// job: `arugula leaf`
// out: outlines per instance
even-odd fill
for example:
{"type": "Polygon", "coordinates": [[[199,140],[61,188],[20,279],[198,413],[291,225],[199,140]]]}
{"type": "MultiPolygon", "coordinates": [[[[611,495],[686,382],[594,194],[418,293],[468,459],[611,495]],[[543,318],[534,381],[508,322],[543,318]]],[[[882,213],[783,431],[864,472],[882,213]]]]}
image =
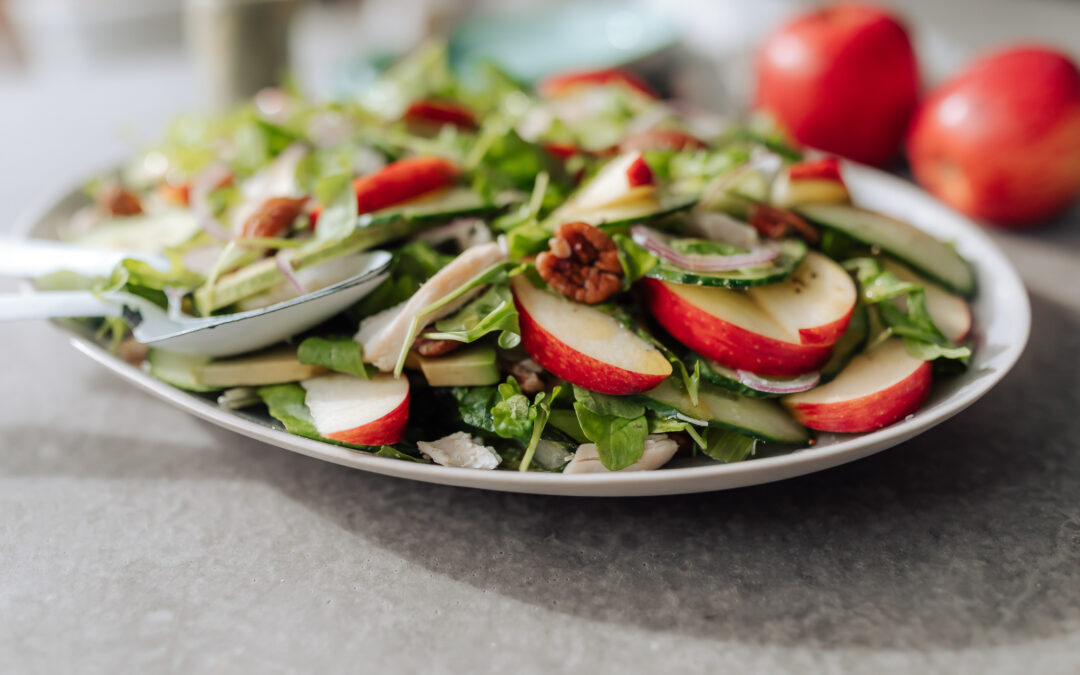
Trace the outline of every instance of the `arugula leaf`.
{"type": "Polygon", "coordinates": [[[498,341],[500,348],[511,349],[520,343],[520,330],[518,322],[518,315],[509,287],[505,285],[492,285],[487,290],[454,314],[436,322],[434,332],[424,333],[425,338],[437,340],[450,340],[471,343],[495,331],[501,331],[498,341]]]}
{"type": "Polygon", "coordinates": [[[473,289],[488,284],[506,284],[510,276],[519,273],[523,270],[523,266],[507,261],[495,264],[484,270],[462,285],[433,303],[419,310],[412,318],[396,364],[394,372],[395,376],[400,376],[409,350],[420,329],[426,322],[426,317],[453,302],[473,289]]]}
{"type": "Polygon", "coordinates": [[[467,425],[489,434],[496,435],[492,411],[493,406],[498,395],[498,389],[493,386],[485,386],[481,387],[454,387],[449,391],[457,402],[457,408],[462,421],[467,425]]]}
{"type": "Polygon", "coordinates": [[[418,457],[404,452],[390,445],[383,445],[378,450],[373,453],[377,456],[420,463],[431,463],[429,459],[422,457],[418,457]]]}
{"type": "Polygon", "coordinates": [[[614,396],[593,392],[573,384],[574,399],[596,414],[606,416],[612,416],[631,419],[639,417],[645,414],[645,407],[626,397],[614,396]]]}
{"type": "Polygon", "coordinates": [[[619,232],[611,237],[617,245],[619,260],[623,270],[623,281],[621,290],[625,292],[636,282],[643,277],[660,262],[658,258],[635,242],[628,236],[619,232]]]}
{"type": "Polygon", "coordinates": [[[511,260],[518,261],[537,254],[547,248],[548,242],[552,235],[551,231],[537,224],[525,224],[509,231],[506,235],[508,254],[511,260]]]}
{"type": "Polygon", "coordinates": [[[579,401],[574,403],[574,408],[578,421],[585,436],[597,446],[599,458],[604,467],[612,471],[617,471],[625,468],[640,460],[644,451],[644,442],[648,434],[648,423],[645,416],[630,418],[595,413],[585,404],[579,401]]]}
{"type": "Polygon", "coordinates": [[[704,450],[707,455],[721,462],[730,463],[746,460],[755,453],[757,440],[729,430],[717,428],[711,428],[708,433],[707,444],[704,450]]]}
{"type": "Polygon", "coordinates": [[[323,206],[315,230],[315,239],[320,242],[340,241],[352,233],[358,227],[358,205],[352,179],[351,173],[339,173],[320,178],[315,187],[315,196],[323,206]]]}
{"type": "Polygon", "coordinates": [[[506,382],[498,385],[497,390],[501,399],[491,410],[494,429],[499,436],[520,441],[524,444],[528,442],[531,433],[532,421],[530,417],[530,404],[528,398],[523,394],[520,386],[512,375],[506,382]]]}
{"type": "Polygon", "coordinates": [[[301,342],[297,351],[297,357],[300,363],[307,364],[320,365],[335,371],[346,373],[369,379],[369,375],[363,360],[363,346],[350,337],[325,338],[319,337],[308,337],[301,342]]]}
{"type": "Polygon", "coordinates": [[[705,449],[707,444],[705,439],[695,425],[675,418],[668,418],[653,414],[648,415],[649,434],[661,434],[675,432],[686,432],[699,448],[705,449]]]}
{"type": "Polygon", "coordinates": [[[844,261],[843,266],[854,273],[859,282],[860,294],[868,306],[871,329],[867,350],[872,349],[892,335],[903,337],[909,354],[925,360],[954,359],[965,363],[972,353],[969,347],[955,344],[948,340],[932,320],[926,305],[925,292],[921,284],[902,281],[889,271],[884,270],[878,261],[872,258],[863,257],[844,261]],[[905,309],[896,303],[902,298],[905,309]]]}

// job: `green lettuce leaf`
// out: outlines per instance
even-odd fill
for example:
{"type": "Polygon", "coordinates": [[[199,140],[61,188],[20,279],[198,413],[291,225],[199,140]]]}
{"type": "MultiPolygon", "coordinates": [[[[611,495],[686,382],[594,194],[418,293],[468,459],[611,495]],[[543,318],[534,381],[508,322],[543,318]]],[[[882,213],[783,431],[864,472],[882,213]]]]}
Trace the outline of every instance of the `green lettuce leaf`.
{"type": "Polygon", "coordinates": [[[599,458],[603,466],[613,472],[626,468],[641,459],[644,451],[644,442],[649,432],[648,423],[644,415],[632,418],[594,413],[586,404],[579,401],[574,403],[574,408],[578,421],[585,436],[597,446],[599,458]]]}
{"type": "Polygon", "coordinates": [[[434,332],[425,333],[424,337],[435,340],[451,340],[468,343],[473,342],[493,332],[499,331],[498,345],[506,350],[515,347],[520,343],[520,330],[518,322],[518,315],[509,287],[505,285],[492,285],[488,289],[457,312],[436,322],[434,332]]]}
{"type": "Polygon", "coordinates": [[[756,449],[757,440],[729,430],[717,428],[710,428],[708,435],[705,453],[712,458],[722,462],[729,463],[746,460],[753,455],[756,449]]]}
{"type": "Polygon", "coordinates": [[[335,371],[349,374],[369,379],[369,374],[363,360],[363,346],[350,337],[325,338],[321,337],[308,337],[302,341],[298,348],[297,355],[299,361],[304,364],[320,365],[335,371]]]}

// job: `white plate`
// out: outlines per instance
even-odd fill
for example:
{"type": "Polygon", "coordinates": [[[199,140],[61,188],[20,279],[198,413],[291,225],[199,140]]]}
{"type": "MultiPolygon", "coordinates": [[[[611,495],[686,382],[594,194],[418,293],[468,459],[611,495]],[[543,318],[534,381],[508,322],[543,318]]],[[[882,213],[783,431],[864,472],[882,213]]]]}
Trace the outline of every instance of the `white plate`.
{"type": "MultiPolygon", "coordinates": [[[[1030,310],[1027,296],[1014,267],[975,224],[944,207],[909,182],[867,167],[847,163],[844,175],[857,204],[909,221],[954,245],[975,266],[980,293],[973,305],[976,352],[966,374],[937,381],[928,402],[914,416],[881,430],[860,435],[821,434],[815,447],[728,465],[705,459],[687,460],[659,471],[580,475],[458,469],[379,457],[288,434],[264,414],[223,410],[212,399],[177,390],[116,358],[91,341],[70,331],[72,344],[83,353],[130,382],[172,404],[217,425],[282,448],[322,460],[377,473],[435,483],[503,491],[580,496],[630,496],[687,493],[725,489],[770,482],[817,471],[855,460],[897,445],[962,411],[991,389],[1017,361],[1027,341],[1030,325],[1030,310]]],[[[22,230],[31,236],[51,238],[85,198],[74,190],[30,216],[22,230]]]]}

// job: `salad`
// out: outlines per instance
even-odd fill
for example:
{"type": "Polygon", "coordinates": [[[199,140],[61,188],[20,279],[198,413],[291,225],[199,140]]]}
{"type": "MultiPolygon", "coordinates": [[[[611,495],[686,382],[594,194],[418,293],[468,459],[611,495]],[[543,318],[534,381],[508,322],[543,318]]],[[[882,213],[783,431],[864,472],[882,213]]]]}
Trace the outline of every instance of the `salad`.
{"type": "Polygon", "coordinates": [[[95,201],[72,220],[64,236],[79,243],[165,253],[173,266],[166,272],[127,258],[105,279],[52,279],[50,288],[75,285],[135,293],[175,312],[210,316],[271,306],[351,277],[363,252],[379,247],[393,255],[386,278],[355,306],[285,343],[254,353],[219,359],[139,348],[120,319],[96,319],[100,335],[161,380],[235,408],[262,406],[288,433],[400,460],[469,468],[574,473],[660,469],[678,455],[701,455],[723,463],[812,446],[817,432],[861,433],[889,425],[919,410],[936,380],[968,365],[974,272],[951,246],[906,223],[854,206],[835,157],[806,158],[766,124],[739,124],[658,96],[644,81],[621,69],[561,74],[528,89],[490,64],[463,82],[448,66],[444,47],[431,44],[387,69],[379,81],[355,101],[313,102],[288,89],[263,90],[251,103],[220,117],[178,119],[161,144],[87,187],[95,201]]]}

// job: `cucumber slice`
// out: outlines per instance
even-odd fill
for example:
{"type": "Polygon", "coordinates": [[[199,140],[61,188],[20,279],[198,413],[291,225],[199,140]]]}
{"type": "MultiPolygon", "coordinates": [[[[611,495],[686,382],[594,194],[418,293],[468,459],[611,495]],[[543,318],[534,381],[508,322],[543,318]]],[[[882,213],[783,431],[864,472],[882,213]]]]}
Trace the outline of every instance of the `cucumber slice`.
{"type": "Polygon", "coordinates": [[[806,255],[807,247],[803,240],[789,239],[780,242],[781,254],[777,259],[768,264],[750,268],[718,272],[702,272],[684,269],[662,260],[647,273],[649,277],[677,283],[702,286],[713,286],[731,288],[743,288],[779,282],[787,278],[806,255]]]}
{"type": "Polygon", "coordinates": [[[905,263],[953,291],[969,298],[976,292],[976,281],[972,268],[953,248],[925,232],[907,223],[884,215],[842,204],[815,204],[796,207],[795,211],[822,226],[835,229],[865,244],[878,247],[887,254],[905,263]]]}
{"type": "Polygon", "coordinates": [[[201,392],[219,391],[223,387],[209,387],[199,382],[199,371],[212,361],[211,357],[181,354],[152,348],[147,355],[147,361],[150,367],[150,374],[163,382],[188,391],[201,392]]]}
{"type": "MultiPolygon", "coordinates": [[[[360,227],[344,239],[298,250],[292,261],[296,270],[316,265],[329,260],[371,248],[395,239],[415,234],[434,225],[462,216],[496,212],[505,206],[506,201],[487,202],[469,190],[455,189],[438,199],[385,210],[360,216],[360,227]]],[[[281,272],[273,258],[265,258],[221,278],[213,288],[203,286],[194,292],[196,307],[205,315],[271,288],[283,280],[281,272]]]]}
{"type": "Polygon", "coordinates": [[[668,379],[656,387],[636,397],[642,404],[664,416],[738,432],[761,440],[792,444],[805,444],[810,438],[809,431],[800,425],[777,403],[773,401],[746,397],[705,384],[701,385],[698,392],[699,402],[695,406],[687,394],[676,387],[668,379]]]}
{"type": "Polygon", "coordinates": [[[861,302],[856,304],[848,325],[845,331],[833,346],[833,351],[829,361],[821,369],[822,384],[836,377],[852,358],[862,350],[869,336],[869,322],[866,308],[861,302]]]}
{"type": "Polygon", "coordinates": [[[711,384],[734,393],[755,398],[774,398],[780,395],[767,392],[760,391],[744,384],[739,380],[736,372],[729,368],[695,353],[690,353],[686,359],[688,368],[700,362],[701,378],[711,384]]]}
{"type": "Polygon", "coordinates": [[[691,209],[698,201],[698,196],[678,195],[661,195],[659,202],[641,202],[606,208],[581,211],[563,210],[556,210],[543,222],[550,230],[564,222],[581,221],[608,230],[633,224],[651,222],[673,214],[691,209]]]}

